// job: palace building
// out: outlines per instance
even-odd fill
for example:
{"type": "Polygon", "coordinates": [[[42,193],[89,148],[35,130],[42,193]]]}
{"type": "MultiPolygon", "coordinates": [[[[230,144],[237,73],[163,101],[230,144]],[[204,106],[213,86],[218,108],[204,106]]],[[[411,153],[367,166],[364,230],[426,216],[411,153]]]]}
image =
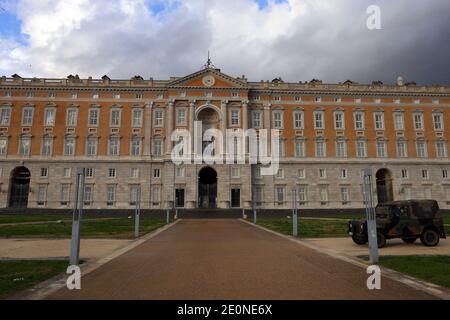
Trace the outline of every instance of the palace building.
{"type": "Polygon", "coordinates": [[[280,77],[271,81],[252,82],[243,77],[231,77],[208,64],[204,69],[184,77],[176,77],[166,80],[144,79],[138,75],[129,80],[113,80],[106,76],[101,79],[80,79],[77,75],[61,79],[23,78],[17,75],[0,78],[0,208],[36,208],[67,209],[73,206],[77,168],[85,168],[84,205],[85,209],[133,209],[139,196],[142,209],[188,208],[239,208],[288,209],[292,207],[293,189],[298,191],[298,207],[308,209],[328,209],[363,208],[362,171],[366,168],[373,169],[375,198],[379,202],[406,199],[437,199],[442,208],[450,209],[450,164],[447,151],[450,138],[450,88],[442,86],[421,86],[398,79],[396,85],[387,85],[377,81],[370,84],[359,84],[349,80],[338,84],[326,84],[319,80],[287,84],[280,77]],[[174,145],[169,136],[176,129],[193,130],[195,121],[201,121],[204,128],[216,128],[224,132],[228,129],[280,129],[280,168],[275,175],[262,175],[260,164],[174,164],[170,156],[174,145]]]}

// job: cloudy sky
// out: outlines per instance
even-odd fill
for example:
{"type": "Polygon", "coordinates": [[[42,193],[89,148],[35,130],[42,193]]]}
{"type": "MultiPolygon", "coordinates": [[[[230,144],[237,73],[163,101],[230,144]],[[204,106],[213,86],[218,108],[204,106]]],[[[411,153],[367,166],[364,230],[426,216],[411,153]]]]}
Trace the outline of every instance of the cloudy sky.
{"type": "Polygon", "coordinates": [[[392,84],[398,75],[403,75],[407,81],[415,81],[420,84],[450,84],[450,1],[444,0],[206,0],[0,0],[0,76],[17,73],[23,76],[52,77],[65,77],[70,74],[98,78],[105,74],[113,78],[129,78],[135,75],[165,79],[171,76],[182,76],[201,69],[210,49],[214,65],[232,76],[246,75],[252,81],[269,80],[280,76],[287,81],[304,81],[316,78],[329,82],[340,82],[349,79],[360,82],[379,80],[392,84]],[[381,7],[381,30],[369,30],[365,24],[369,16],[365,11],[371,4],[381,7]]]}

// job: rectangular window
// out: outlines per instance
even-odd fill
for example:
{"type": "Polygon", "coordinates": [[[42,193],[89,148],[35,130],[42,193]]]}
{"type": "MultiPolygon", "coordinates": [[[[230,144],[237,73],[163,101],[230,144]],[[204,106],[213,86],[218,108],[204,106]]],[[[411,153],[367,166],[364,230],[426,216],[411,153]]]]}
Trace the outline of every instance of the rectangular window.
{"type": "Polygon", "coordinates": [[[181,178],[185,177],[185,168],[183,167],[176,167],[176,173],[175,171],[176,177],[181,178]]]}
{"type": "Polygon", "coordinates": [[[84,194],[83,198],[85,205],[90,205],[93,200],[93,186],[91,185],[85,185],[84,190],[84,194]]]}
{"type": "Polygon", "coordinates": [[[107,201],[109,205],[113,205],[116,200],[116,185],[109,185],[108,184],[106,193],[107,195],[107,201]]]}
{"type": "Polygon", "coordinates": [[[152,190],[152,205],[155,206],[159,206],[161,199],[161,191],[160,187],[153,187],[152,190]]]}
{"type": "Polygon", "coordinates": [[[51,137],[47,137],[47,136],[43,138],[42,148],[41,152],[42,156],[50,156],[52,155],[53,147],[53,138],[51,137]]]}
{"type": "Polygon", "coordinates": [[[64,143],[64,155],[67,156],[73,156],[75,153],[75,138],[71,137],[66,137],[64,143]]]}
{"type": "Polygon", "coordinates": [[[294,114],[294,128],[297,129],[301,130],[304,129],[304,113],[301,111],[296,111],[294,114]]]}
{"type": "Polygon", "coordinates": [[[178,108],[177,111],[177,124],[178,126],[182,126],[186,125],[186,109],[182,108],[178,108]]]}
{"type": "Polygon", "coordinates": [[[412,196],[411,191],[411,187],[407,186],[404,186],[402,192],[403,190],[404,200],[411,200],[412,196]]]}
{"type": "Polygon", "coordinates": [[[320,130],[325,129],[324,122],[324,113],[321,111],[317,111],[319,112],[314,112],[314,128],[320,130]]]}
{"type": "Polygon", "coordinates": [[[7,126],[9,126],[11,117],[11,108],[9,107],[4,107],[0,108],[0,125],[7,126]]]}
{"type": "Polygon", "coordinates": [[[70,184],[63,184],[61,185],[60,194],[60,199],[61,205],[68,205],[70,200],[70,184]]]}
{"type": "Polygon", "coordinates": [[[95,156],[97,155],[98,139],[93,137],[89,137],[87,140],[87,144],[86,149],[87,156],[95,156]]]}
{"type": "Polygon", "coordinates": [[[143,113],[142,109],[133,109],[132,114],[132,126],[136,128],[142,127],[142,119],[143,113]]]}
{"type": "Polygon", "coordinates": [[[300,186],[297,188],[297,192],[298,200],[300,206],[304,206],[306,204],[307,200],[307,186],[300,186]]]}
{"type": "Polygon", "coordinates": [[[423,130],[424,128],[423,118],[423,114],[419,113],[415,113],[417,114],[414,114],[414,122],[415,130],[423,130]]]}
{"type": "Polygon", "coordinates": [[[114,93],[113,96],[114,99],[120,99],[121,97],[122,96],[118,93],[114,93]]]}
{"type": "Polygon", "coordinates": [[[130,205],[133,205],[140,200],[140,185],[131,185],[130,188],[130,205]]]}
{"type": "Polygon", "coordinates": [[[262,113],[259,111],[253,111],[253,118],[252,116],[253,123],[253,127],[256,128],[261,128],[262,126],[262,113]]]}
{"type": "Polygon", "coordinates": [[[402,177],[402,179],[408,179],[409,177],[409,171],[406,169],[402,169],[401,173],[402,177]]]}
{"type": "Polygon", "coordinates": [[[301,179],[305,179],[306,177],[306,173],[305,169],[301,168],[303,169],[298,169],[298,178],[301,179]]]}
{"type": "Polygon", "coordinates": [[[417,141],[416,144],[417,157],[420,158],[425,158],[429,155],[427,153],[427,149],[426,142],[424,141],[417,141]]]}
{"type": "Polygon", "coordinates": [[[347,156],[347,144],[345,140],[338,140],[336,143],[336,157],[342,158],[347,156]]]}
{"type": "Polygon", "coordinates": [[[131,142],[131,155],[134,156],[140,156],[141,154],[141,139],[139,138],[133,138],[131,142]]]}
{"type": "Polygon", "coordinates": [[[341,169],[340,172],[340,178],[343,179],[347,179],[348,177],[348,170],[346,169],[341,169]]]}
{"type": "Polygon", "coordinates": [[[254,190],[255,190],[255,201],[258,206],[262,205],[263,199],[263,188],[260,186],[256,186],[254,190]]]}
{"type": "Polygon", "coordinates": [[[111,156],[119,156],[120,154],[120,142],[119,138],[115,137],[113,137],[109,139],[109,145],[108,154],[111,156]]]}
{"type": "Polygon", "coordinates": [[[282,129],[283,127],[283,113],[280,111],[274,111],[273,115],[274,117],[274,128],[277,129],[282,129]]]}
{"type": "Polygon", "coordinates": [[[341,200],[343,204],[347,204],[350,200],[349,188],[347,187],[341,187],[340,190],[341,196],[341,200]]]}
{"type": "Polygon", "coordinates": [[[154,125],[156,127],[163,127],[164,117],[164,115],[163,110],[155,110],[155,114],[154,125]]]}
{"type": "Polygon", "coordinates": [[[240,121],[240,114],[239,110],[232,110],[231,113],[231,125],[235,126],[239,125],[240,121]]]}
{"type": "Polygon", "coordinates": [[[8,139],[5,137],[0,137],[0,156],[6,156],[7,154],[8,143],[8,139]]]}
{"type": "Polygon", "coordinates": [[[345,129],[345,122],[344,113],[342,112],[335,112],[334,116],[335,120],[335,129],[337,130],[341,130],[345,129]]]}
{"type": "Polygon", "coordinates": [[[444,129],[443,116],[441,113],[437,113],[433,114],[434,129],[437,131],[440,131],[444,129]]]}
{"type": "Polygon", "coordinates": [[[279,179],[283,179],[284,177],[284,170],[280,168],[280,170],[279,168],[276,174],[276,178],[279,179]]]}
{"type": "Polygon", "coordinates": [[[71,96],[72,99],[77,99],[78,98],[78,94],[76,93],[72,93],[71,96]]]}
{"type": "Polygon", "coordinates": [[[440,141],[436,142],[436,156],[439,158],[446,158],[447,156],[447,143],[444,141],[440,141]]]}
{"type": "Polygon", "coordinates": [[[77,126],[78,110],[76,109],[68,109],[67,112],[67,119],[66,123],[68,127],[75,127],[77,126]]]}
{"type": "Polygon", "coordinates": [[[110,126],[113,127],[120,127],[121,119],[121,110],[119,109],[112,109],[111,112],[110,126]]]}
{"type": "Polygon", "coordinates": [[[139,168],[132,168],[131,171],[131,178],[139,178],[140,176],[140,172],[139,168]]]}
{"type": "Polygon", "coordinates": [[[385,126],[384,125],[384,114],[382,113],[376,113],[374,114],[375,122],[375,129],[378,130],[384,130],[385,126]]]}
{"type": "Polygon", "coordinates": [[[98,126],[99,124],[99,110],[97,109],[90,109],[89,112],[89,117],[88,122],[89,126],[94,127],[98,126]]]}
{"type": "Polygon", "coordinates": [[[48,178],[48,168],[41,168],[40,173],[40,177],[43,178],[48,178]]]}
{"type": "Polygon", "coordinates": [[[296,139],[295,142],[295,154],[297,158],[303,158],[306,156],[305,151],[305,140],[303,139],[296,139]]]}
{"type": "Polygon", "coordinates": [[[22,125],[25,126],[31,126],[33,123],[34,108],[24,108],[23,111],[22,125]]]}
{"type": "Polygon", "coordinates": [[[394,124],[395,130],[404,130],[404,117],[403,113],[397,112],[398,113],[394,113],[394,124]]]}
{"type": "Polygon", "coordinates": [[[319,185],[319,193],[321,205],[326,205],[328,201],[328,186],[321,185],[320,187],[319,185]]]}
{"type": "Polygon", "coordinates": [[[233,179],[234,178],[240,178],[240,168],[236,167],[232,167],[231,174],[233,179]]]}
{"type": "Polygon", "coordinates": [[[39,185],[38,188],[38,192],[37,199],[38,205],[44,205],[47,200],[47,185],[39,185]]]}
{"type": "Polygon", "coordinates": [[[160,178],[161,176],[161,169],[157,168],[155,169],[153,169],[153,178],[160,178]]]}
{"type": "Polygon", "coordinates": [[[447,169],[443,169],[445,170],[442,170],[442,175],[443,179],[448,179],[449,177],[449,173],[447,169]]]}
{"type": "Polygon", "coordinates": [[[382,158],[387,157],[386,142],[384,141],[377,141],[376,144],[377,153],[377,157],[382,158]]]}
{"type": "Polygon", "coordinates": [[[30,154],[31,144],[31,138],[29,137],[22,137],[21,139],[20,137],[19,150],[19,154],[23,156],[27,156],[30,154]]]}
{"type": "Polygon", "coordinates": [[[279,204],[282,204],[284,201],[284,189],[285,191],[284,187],[277,187],[276,190],[276,199],[279,204]]]}
{"type": "Polygon", "coordinates": [[[367,144],[365,140],[358,140],[357,142],[356,155],[357,157],[362,158],[367,157],[367,144]]]}
{"type": "Polygon", "coordinates": [[[405,141],[397,141],[397,154],[399,158],[404,158],[408,157],[407,146],[407,142],[405,141]]]}
{"type": "Polygon", "coordinates": [[[108,177],[111,178],[116,178],[117,174],[117,172],[116,168],[109,168],[108,171],[108,177]]]}
{"type": "Polygon", "coordinates": [[[365,124],[364,113],[362,112],[356,112],[354,113],[355,129],[358,130],[364,130],[365,128],[365,124]]]}
{"type": "Polygon", "coordinates": [[[93,99],[99,99],[99,97],[100,97],[98,93],[93,93],[92,96],[93,99]]]}
{"type": "Polygon", "coordinates": [[[321,158],[326,157],[326,142],[323,140],[317,140],[316,143],[316,157],[321,158]]]}
{"type": "Polygon", "coordinates": [[[163,154],[163,145],[162,140],[158,139],[156,140],[154,140],[154,148],[153,152],[154,156],[162,156],[163,154]]]}
{"type": "Polygon", "coordinates": [[[429,171],[425,169],[421,171],[422,179],[428,180],[429,178],[429,171]]]}
{"type": "Polygon", "coordinates": [[[326,179],[327,175],[326,169],[318,169],[318,175],[320,179],[326,179]]]}
{"type": "Polygon", "coordinates": [[[54,109],[45,109],[44,121],[44,125],[50,127],[55,125],[56,114],[56,110],[54,109]]]}
{"type": "Polygon", "coordinates": [[[88,178],[93,178],[94,176],[94,169],[92,168],[85,168],[85,176],[88,178]]]}
{"type": "Polygon", "coordinates": [[[66,178],[70,178],[71,176],[71,168],[64,168],[63,171],[63,177],[66,178]]]}

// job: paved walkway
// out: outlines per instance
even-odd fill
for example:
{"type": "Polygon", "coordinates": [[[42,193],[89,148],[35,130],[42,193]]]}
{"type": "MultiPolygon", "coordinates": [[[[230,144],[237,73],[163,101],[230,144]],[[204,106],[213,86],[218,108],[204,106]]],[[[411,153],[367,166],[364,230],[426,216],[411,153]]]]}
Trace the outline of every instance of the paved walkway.
{"type": "Polygon", "coordinates": [[[64,288],[52,295],[50,299],[298,299],[432,299],[433,297],[390,279],[382,278],[382,291],[369,291],[366,286],[367,277],[365,269],[320,253],[237,220],[184,220],[164,232],[93,271],[82,278],[82,290],[71,292],[64,288]]]}

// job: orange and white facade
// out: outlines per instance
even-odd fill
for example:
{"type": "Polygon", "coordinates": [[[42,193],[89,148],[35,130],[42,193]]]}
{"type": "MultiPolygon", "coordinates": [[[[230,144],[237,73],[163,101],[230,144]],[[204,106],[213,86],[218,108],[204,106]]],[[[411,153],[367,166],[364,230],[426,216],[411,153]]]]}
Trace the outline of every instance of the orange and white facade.
{"type": "Polygon", "coordinates": [[[308,209],[337,208],[363,208],[361,171],[371,167],[376,177],[376,197],[381,201],[430,198],[438,200],[442,208],[450,208],[450,163],[447,150],[450,137],[450,87],[423,87],[398,81],[397,85],[385,85],[379,82],[363,85],[348,81],[338,84],[325,84],[317,80],[306,83],[286,83],[281,80],[250,82],[245,77],[233,78],[211,67],[185,77],[157,80],[135,77],[130,80],[112,80],[105,76],[100,80],[71,77],[64,79],[25,79],[18,76],[0,78],[0,208],[17,207],[65,209],[73,205],[76,168],[86,168],[85,207],[93,209],[129,209],[134,207],[137,195],[141,194],[141,207],[145,209],[162,209],[173,206],[188,208],[206,207],[229,208],[251,208],[253,204],[265,209],[289,209],[292,205],[292,190],[296,187],[300,206],[308,209]],[[280,171],[274,176],[262,176],[258,164],[224,164],[214,165],[198,164],[174,165],[170,156],[173,145],[169,135],[176,129],[193,130],[195,121],[201,121],[208,127],[214,127],[224,132],[228,129],[276,129],[281,131],[281,147],[280,171]]]}

